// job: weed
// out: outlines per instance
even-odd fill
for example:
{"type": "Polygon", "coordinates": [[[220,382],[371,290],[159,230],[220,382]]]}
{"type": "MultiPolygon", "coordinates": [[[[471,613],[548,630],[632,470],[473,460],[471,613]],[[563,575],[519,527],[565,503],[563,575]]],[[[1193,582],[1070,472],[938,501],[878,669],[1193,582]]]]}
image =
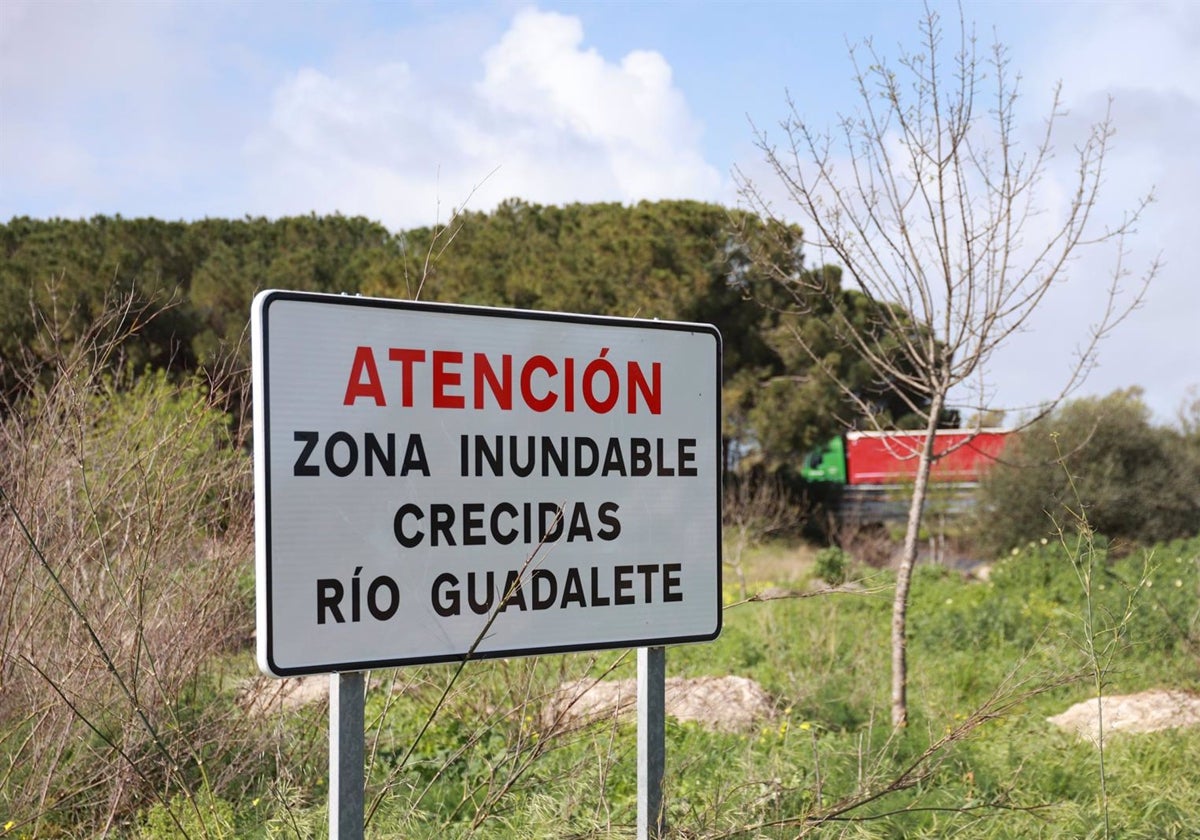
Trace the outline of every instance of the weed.
{"type": "Polygon", "coordinates": [[[849,557],[845,551],[838,547],[828,547],[816,552],[814,571],[817,576],[831,585],[836,586],[843,584],[848,578],[850,562],[849,557]]]}

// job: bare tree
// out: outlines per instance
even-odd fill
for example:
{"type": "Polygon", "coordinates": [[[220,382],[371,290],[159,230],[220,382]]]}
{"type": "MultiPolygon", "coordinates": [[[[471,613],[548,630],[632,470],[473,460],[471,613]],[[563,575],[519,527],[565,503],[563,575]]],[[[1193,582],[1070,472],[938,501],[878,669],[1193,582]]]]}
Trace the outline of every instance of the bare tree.
{"type": "MultiPolygon", "coordinates": [[[[869,304],[871,328],[862,329],[862,310],[841,305],[852,293],[841,289],[835,271],[800,271],[795,264],[765,266],[793,290],[798,307],[818,301],[842,339],[899,395],[918,393],[924,400],[905,399],[928,433],[920,452],[895,594],[892,625],[892,717],[895,727],[907,724],[906,620],[910,586],[931,465],[936,459],[933,434],[945,412],[955,409],[981,417],[995,408],[985,374],[995,352],[1028,323],[1081,249],[1108,243],[1115,255],[1104,296],[1106,306],[1086,335],[1058,394],[1025,415],[1029,421],[1049,411],[1082,382],[1094,363],[1098,343],[1138,305],[1159,264],[1154,261],[1129,292],[1126,241],[1152,196],[1147,195],[1115,225],[1104,226],[1097,217],[1113,126],[1110,111],[1073,150],[1071,190],[1057,219],[1047,210],[1055,137],[1063,112],[1058,87],[1037,142],[1027,149],[1017,134],[1018,79],[1010,77],[1007,52],[999,42],[979,56],[974,34],[959,14],[959,49],[947,60],[940,17],[927,7],[920,23],[921,51],[902,54],[895,69],[868,42],[850,50],[857,86],[857,114],[841,118],[837,132],[820,131],[800,116],[791,97],[781,146],[759,131],[757,140],[772,173],[806,221],[805,247],[838,262],[869,304]]],[[[742,197],[761,216],[776,218],[766,192],[738,172],[742,197]]],[[[823,371],[830,367],[797,329],[795,338],[823,371]]],[[[866,418],[874,414],[862,395],[844,389],[866,418]]]]}

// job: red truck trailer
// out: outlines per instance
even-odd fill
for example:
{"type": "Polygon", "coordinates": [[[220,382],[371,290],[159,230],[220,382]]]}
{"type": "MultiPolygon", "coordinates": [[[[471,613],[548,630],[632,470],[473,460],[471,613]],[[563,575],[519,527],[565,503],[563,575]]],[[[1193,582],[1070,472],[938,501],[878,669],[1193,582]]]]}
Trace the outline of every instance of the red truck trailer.
{"type": "MultiPolygon", "coordinates": [[[[800,469],[801,475],[809,482],[815,497],[845,521],[872,522],[901,521],[907,513],[909,494],[908,488],[915,480],[920,450],[926,438],[926,432],[851,432],[833,439],[809,453],[800,469]]],[[[1001,456],[1012,432],[1005,429],[985,429],[980,431],[940,430],[935,434],[934,453],[942,456],[933,462],[930,478],[931,501],[941,514],[957,515],[969,510],[973,503],[975,489],[981,477],[1001,456]]]]}
{"type": "MultiPolygon", "coordinates": [[[[851,432],[846,434],[846,457],[847,483],[851,485],[865,485],[907,483],[915,480],[919,455],[926,438],[926,432],[851,432]]],[[[941,455],[932,465],[930,481],[940,483],[977,482],[985,471],[992,466],[1003,451],[1009,434],[1008,430],[989,429],[978,432],[959,430],[942,430],[935,433],[934,456],[941,455]]]]}

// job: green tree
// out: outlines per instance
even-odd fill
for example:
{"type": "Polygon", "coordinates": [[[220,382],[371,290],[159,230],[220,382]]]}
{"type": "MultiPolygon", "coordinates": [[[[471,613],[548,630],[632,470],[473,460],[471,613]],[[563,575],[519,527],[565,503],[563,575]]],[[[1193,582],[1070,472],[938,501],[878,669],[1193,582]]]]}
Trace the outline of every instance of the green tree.
{"type": "Polygon", "coordinates": [[[84,221],[15,219],[0,227],[0,394],[13,398],[17,389],[33,384],[19,382],[18,372],[35,369],[18,361],[47,362],[53,357],[52,346],[84,336],[115,295],[126,301],[130,312],[155,311],[155,317],[143,321],[138,332],[126,336],[112,361],[123,365],[148,366],[181,374],[201,368],[226,368],[231,361],[245,365],[250,355],[243,339],[250,301],[255,291],[269,286],[336,292],[356,292],[364,277],[385,273],[400,253],[398,240],[376,223],[359,218],[309,216],[283,219],[205,220],[190,223],[98,216],[84,221]]]}
{"type": "MultiPolygon", "coordinates": [[[[842,382],[897,419],[906,412],[899,387],[882,387],[873,371],[832,326],[831,307],[846,307],[850,321],[869,330],[873,304],[852,289],[803,313],[753,258],[765,253],[801,272],[801,229],[696,200],[544,206],[511,199],[490,212],[457,212],[447,224],[394,233],[369,220],[339,216],[200,220],[192,223],[101,217],[80,221],[15,219],[0,228],[0,244],[6,258],[0,265],[0,348],[5,362],[27,355],[48,363],[53,345],[85,334],[115,287],[130,299],[131,312],[154,310],[135,334],[127,335],[113,362],[170,371],[177,376],[202,369],[212,378],[248,367],[247,316],[253,294],[266,287],[510,307],[714,323],[724,338],[725,436],[731,465],[747,451],[772,469],[786,468],[818,440],[831,434],[854,409],[839,391],[842,382]],[[823,367],[796,350],[797,333],[820,350],[823,367]]],[[[22,386],[15,378],[18,365],[0,363],[0,386],[10,398],[22,386]]],[[[821,275],[837,283],[836,270],[821,275]]]]}
{"type": "Polygon", "coordinates": [[[836,382],[797,351],[789,333],[796,328],[818,333],[831,358],[837,355],[842,376],[865,393],[871,384],[859,376],[872,373],[813,315],[797,315],[788,298],[752,258],[769,251],[781,260],[798,258],[802,233],[795,225],[767,223],[749,213],[694,201],[642,202],[630,207],[612,203],[547,207],[513,199],[489,213],[461,213],[451,228],[423,228],[405,233],[402,263],[364,288],[365,293],[408,298],[419,286],[423,299],[499,306],[707,322],[721,329],[724,349],[725,439],[732,464],[736,453],[755,452],[757,462],[776,468],[794,463],[800,453],[838,428],[836,418],[850,412],[836,382]],[[442,250],[439,239],[453,243],[442,250]],[[790,383],[806,382],[799,391],[790,383]]]}
{"type": "Polygon", "coordinates": [[[982,545],[997,554],[1042,537],[1051,538],[1081,507],[1091,528],[1117,548],[1133,543],[1145,545],[1200,534],[1200,441],[1177,428],[1153,425],[1139,389],[1131,388],[1102,397],[1073,400],[1020,433],[1006,452],[1004,460],[984,478],[980,492],[980,511],[976,530],[982,545]]]}

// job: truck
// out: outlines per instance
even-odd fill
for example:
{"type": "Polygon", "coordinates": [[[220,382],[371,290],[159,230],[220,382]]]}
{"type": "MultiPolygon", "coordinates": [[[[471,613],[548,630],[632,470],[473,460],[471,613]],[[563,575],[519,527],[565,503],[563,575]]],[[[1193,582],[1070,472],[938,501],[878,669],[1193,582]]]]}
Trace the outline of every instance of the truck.
{"type": "MultiPolygon", "coordinates": [[[[928,435],[922,431],[851,431],[831,439],[808,453],[799,472],[813,491],[812,495],[843,521],[884,522],[902,520],[906,516],[921,449],[928,435]]],[[[929,500],[942,514],[959,515],[970,509],[979,480],[1001,457],[1012,433],[1008,429],[989,428],[978,430],[946,429],[935,432],[934,453],[937,458],[931,467],[929,500]]]]}

